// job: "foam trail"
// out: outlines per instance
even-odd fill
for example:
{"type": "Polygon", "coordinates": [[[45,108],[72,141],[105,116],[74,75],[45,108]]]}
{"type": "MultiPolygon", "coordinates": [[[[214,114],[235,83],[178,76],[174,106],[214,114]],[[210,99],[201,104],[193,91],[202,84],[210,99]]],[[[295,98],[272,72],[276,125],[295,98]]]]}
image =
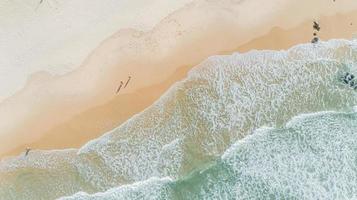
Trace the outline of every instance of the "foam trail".
{"type": "Polygon", "coordinates": [[[59,200],[90,200],[88,199],[95,200],[99,200],[103,199],[108,200],[117,200],[121,199],[125,200],[130,199],[143,199],[147,200],[166,199],[173,199],[172,193],[169,192],[170,186],[166,183],[170,183],[172,181],[168,178],[160,178],[162,179],[155,178],[151,178],[145,181],[136,183],[129,185],[125,185],[120,187],[114,188],[102,193],[98,193],[90,195],[89,193],[80,192],[72,196],[60,198],[59,200]]]}
{"type": "Polygon", "coordinates": [[[152,177],[169,177],[175,180],[187,175],[194,170],[215,160],[232,144],[252,133],[254,129],[264,126],[282,126],[290,118],[302,113],[330,110],[348,110],[357,104],[356,91],[339,81],[345,72],[357,73],[357,41],[333,40],[314,45],[310,44],[298,45],[286,51],[252,51],[248,53],[211,57],[191,71],[187,79],[175,85],[154,104],[119,127],[99,138],[90,142],[76,152],[72,150],[70,161],[62,158],[65,154],[53,157],[52,153],[37,152],[39,162],[43,162],[50,166],[58,166],[58,170],[49,167],[50,173],[38,173],[39,166],[32,166],[30,160],[23,160],[21,164],[15,165],[19,158],[5,161],[0,164],[0,174],[0,198],[5,199],[21,199],[21,195],[32,192],[29,199],[52,199],[73,194],[79,191],[90,193],[103,191],[122,185],[146,180],[152,177]],[[32,173],[34,177],[40,177],[45,183],[32,178],[28,182],[14,181],[24,173],[32,173]],[[68,177],[77,177],[69,181],[51,178],[63,176],[62,167],[69,172],[68,177]],[[49,188],[40,191],[38,185],[49,184],[49,188]],[[8,189],[15,186],[16,190],[8,189]]]}
{"type": "Polygon", "coordinates": [[[357,150],[355,146],[357,139],[357,113],[322,112],[309,115],[302,115],[291,120],[282,128],[263,128],[256,131],[252,135],[237,142],[225,152],[223,156],[212,165],[202,170],[198,170],[190,175],[174,182],[155,179],[146,181],[139,186],[135,184],[112,189],[103,193],[91,195],[83,193],[79,193],[71,197],[64,198],[60,200],[88,200],[111,199],[119,200],[139,198],[157,200],[179,199],[183,200],[238,199],[351,199],[357,198],[357,167],[356,158],[357,150]],[[146,194],[139,197],[138,194],[146,194]]]}
{"type": "MultiPolygon", "coordinates": [[[[288,119],[300,113],[311,112],[334,109],[341,110],[356,104],[356,91],[340,83],[338,79],[344,71],[354,71],[356,67],[356,44],[352,42],[335,40],[315,46],[308,44],[295,47],[286,52],[266,51],[255,51],[245,54],[236,54],[229,56],[218,56],[212,57],[193,70],[187,79],[174,87],[152,106],[120,127],[80,149],[79,155],[82,159],[95,158],[101,161],[101,165],[105,167],[118,184],[144,180],[152,176],[162,177],[166,176],[175,177],[182,175],[218,156],[231,144],[237,140],[244,137],[257,127],[264,125],[282,124],[288,119]],[[172,142],[171,152],[163,147],[172,142]],[[162,154],[168,155],[163,164],[162,154]]],[[[88,172],[93,171],[88,164],[86,168],[81,170],[88,172]]]]}
{"type": "Polygon", "coordinates": [[[76,168],[76,150],[71,150],[41,152],[35,151],[31,151],[28,156],[21,155],[21,156],[4,160],[0,162],[0,199],[52,199],[70,193],[74,193],[80,191],[85,191],[92,192],[96,191],[90,185],[85,183],[84,179],[78,174],[78,170],[76,168]]]}
{"type": "Polygon", "coordinates": [[[355,161],[356,149],[354,144],[357,140],[357,113],[343,113],[326,112],[317,114],[301,116],[290,121],[285,127],[278,129],[259,129],[252,135],[238,142],[230,148],[214,166],[191,177],[175,186],[180,199],[352,199],[356,198],[357,184],[356,173],[357,166],[355,161]]]}

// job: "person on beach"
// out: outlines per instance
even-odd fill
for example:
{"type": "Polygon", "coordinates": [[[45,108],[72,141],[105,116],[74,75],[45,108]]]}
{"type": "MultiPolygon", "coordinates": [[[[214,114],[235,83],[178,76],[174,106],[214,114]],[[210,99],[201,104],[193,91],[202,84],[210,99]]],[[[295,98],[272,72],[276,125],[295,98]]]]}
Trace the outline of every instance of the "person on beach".
{"type": "Polygon", "coordinates": [[[317,31],[320,31],[321,28],[319,24],[315,21],[313,23],[313,29],[317,31]]]}
{"type": "Polygon", "coordinates": [[[125,89],[128,84],[131,78],[131,76],[129,76],[127,81],[124,87],[125,89]]]}
{"type": "Polygon", "coordinates": [[[25,152],[25,156],[29,156],[28,155],[31,149],[28,147],[27,147],[25,152]]]}
{"type": "Polygon", "coordinates": [[[319,38],[315,36],[312,40],[311,43],[313,43],[313,44],[318,42],[319,40],[319,38]]]}
{"type": "Polygon", "coordinates": [[[117,94],[119,92],[123,84],[123,81],[121,81],[119,86],[116,92],[117,94]]]}

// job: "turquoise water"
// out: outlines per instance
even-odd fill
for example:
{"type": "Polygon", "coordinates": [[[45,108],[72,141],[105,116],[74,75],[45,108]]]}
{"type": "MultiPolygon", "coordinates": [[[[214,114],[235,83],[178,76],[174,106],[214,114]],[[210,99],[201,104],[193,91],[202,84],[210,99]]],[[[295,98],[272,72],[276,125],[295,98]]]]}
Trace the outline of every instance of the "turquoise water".
{"type": "Polygon", "coordinates": [[[19,156],[0,161],[0,195],[1,199],[83,199],[342,199],[352,199],[356,193],[356,146],[356,115],[353,108],[357,103],[357,91],[340,79],[347,73],[357,74],[357,41],[333,40],[315,45],[309,44],[298,45],[286,51],[253,51],[246,53],[211,57],[192,70],[186,79],[173,85],[157,102],[119,127],[92,141],[79,149],[56,151],[35,151],[28,157],[19,156]]]}
{"type": "Polygon", "coordinates": [[[100,194],[90,195],[83,193],[77,194],[70,198],[63,198],[63,200],[78,199],[182,199],[353,199],[357,198],[357,112],[350,113],[323,112],[315,114],[298,116],[294,118],[281,128],[264,128],[256,130],[253,134],[237,142],[228,149],[216,162],[181,179],[174,181],[167,178],[155,179],[116,188],[100,194]]]}

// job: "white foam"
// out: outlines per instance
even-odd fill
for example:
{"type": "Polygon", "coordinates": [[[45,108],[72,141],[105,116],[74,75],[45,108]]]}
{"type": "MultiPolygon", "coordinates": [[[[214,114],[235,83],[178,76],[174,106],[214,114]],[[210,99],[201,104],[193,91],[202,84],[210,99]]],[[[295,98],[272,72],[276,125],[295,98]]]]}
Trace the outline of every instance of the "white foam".
{"type": "MultiPolygon", "coordinates": [[[[85,148],[91,147],[91,153],[100,156],[114,174],[121,174],[125,179],[138,181],[149,178],[150,174],[161,175],[157,173],[162,169],[155,168],[161,149],[165,144],[169,143],[182,136],[196,140],[196,146],[199,154],[210,155],[219,155],[228,145],[227,136],[233,140],[244,137],[256,127],[265,124],[281,123],[290,117],[302,112],[315,111],[326,109],[336,109],[354,104],[355,93],[339,86],[335,81],[337,73],[343,62],[356,62],[356,56],[349,53],[336,54],[334,49],[340,49],[350,53],[350,46],[353,42],[345,40],[332,40],[328,42],[321,42],[319,46],[309,44],[299,45],[287,51],[252,51],[245,54],[236,54],[229,56],[217,56],[211,57],[190,72],[188,78],[174,87],[151,107],[114,131],[110,132],[110,136],[98,140],[85,148]],[[320,99],[327,95],[333,97],[338,101],[333,104],[326,99],[320,99]],[[228,130],[238,130],[232,133],[228,130]],[[295,98],[301,98],[297,102],[295,98]]],[[[170,174],[173,178],[177,174],[170,174]]],[[[180,166],[178,168],[172,171],[178,171],[180,166]]]]}
{"type": "Polygon", "coordinates": [[[206,200],[217,199],[321,199],[356,199],[357,181],[356,174],[357,164],[355,160],[356,149],[354,144],[357,140],[357,113],[329,112],[317,112],[319,113],[302,114],[293,118],[282,128],[261,127],[252,134],[238,141],[227,150],[220,160],[178,181],[155,178],[129,185],[113,188],[103,193],[89,194],[82,192],[60,200],[67,200],[74,199],[78,200],[115,199],[174,199],[206,200]]]}
{"type": "Polygon", "coordinates": [[[113,188],[107,191],[93,194],[89,194],[84,192],[80,192],[73,195],[69,197],[62,197],[57,200],[93,200],[97,199],[114,200],[141,199],[150,200],[169,199],[170,195],[171,194],[167,194],[167,188],[166,190],[167,184],[173,181],[168,177],[162,178],[156,178],[154,177],[147,180],[128,185],[124,185],[119,187],[113,188]]]}
{"type": "Polygon", "coordinates": [[[224,163],[232,167],[234,174],[230,175],[236,177],[235,186],[236,191],[231,193],[235,194],[237,199],[261,199],[272,198],[277,199],[281,198],[312,199],[353,199],[357,198],[357,182],[356,173],[357,165],[355,161],[356,149],[354,144],[357,140],[357,125],[356,121],[357,113],[321,112],[313,114],[301,115],[289,121],[285,128],[281,129],[268,129],[258,134],[254,134],[250,137],[245,138],[234,145],[227,151],[222,159],[224,163]]]}
{"type": "MultiPolygon", "coordinates": [[[[341,110],[357,105],[356,92],[338,82],[338,75],[341,70],[352,70],[357,67],[349,63],[357,63],[356,41],[338,40],[332,40],[327,42],[321,42],[318,46],[309,44],[295,46],[287,51],[253,51],[243,54],[235,54],[228,56],[217,56],[211,57],[191,71],[186,79],[176,84],[151,106],[125,123],[101,137],[86,144],[74,155],[70,165],[85,191],[104,191],[120,185],[146,180],[152,177],[164,177],[168,176],[174,179],[186,175],[194,169],[222,155],[231,144],[251,134],[254,129],[263,126],[273,126],[280,127],[289,119],[297,114],[327,110],[341,110]]],[[[14,174],[30,165],[25,164],[20,167],[16,167],[3,163],[13,168],[14,174]]],[[[13,184],[12,179],[8,179],[0,187],[6,187],[13,184]]],[[[70,195],[74,190],[62,189],[63,193],[70,195]]],[[[53,175],[61,175],[60,171],[54,171],[53,175]]],[[[52,164],[56,164],[57,160],[51,160],[52,164]]],[[[47,165],[45,156],[42,162],[47,165]]],[[[55,181],[48,177],[48,182],[55,181]]]]}

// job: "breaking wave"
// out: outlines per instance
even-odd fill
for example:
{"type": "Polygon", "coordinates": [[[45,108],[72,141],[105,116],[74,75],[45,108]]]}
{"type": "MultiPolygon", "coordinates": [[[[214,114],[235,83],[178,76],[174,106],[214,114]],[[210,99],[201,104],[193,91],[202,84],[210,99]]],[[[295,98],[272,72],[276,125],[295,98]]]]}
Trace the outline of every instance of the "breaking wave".
{"type": "Polygon", "coordinates": [[[140,199],[154,200],[165,199],[185,199],[190,200],[195,199],[199,200],[204,199],[353,199],[357,198],[357,149],[355,143],[357,139],[357,113],[324,112],[308,115],[302,115],[294,118],[281,128],[262,128],[257,130],[251,135],[235,143],[213,164],[201,170],[197,170],[188,176],[173,182],[168,179],[150,179],[141,183],[137,183],[112,189],[104,193],[91,195],[83,193],[79,193],[71,197],[64,198],[60,200],[86,200],[105,199],[109,200],[140,199]]]}
{"type": "Polygon", "coordinates": [[[58,151],[33,151],[31,156],[22,156],[5,159],[0,164],[0,199],[54,199],[64,196],[75,195],[69,199],[236,199],[286,198],[329,199],[354,197],[356,181],[353,177],[356,170],[353,143],[356,139],[353,133],[355,126],[355,114],[337,113],[327,113],[305,116],[300,114],[333,110],[340,112],[351,112],[357,101],[353,78],[346,84],[343,77],[347,74],[357,74],[357,41],[332,40],[324,43],[298,45],[286,51],[253,51],[246,53],[211,57],[193,69],[185,80],[177,83],[154,104],[119,127],[88,143],[78,150],[74,149],[58,151]],[[267,129],[256,129],[264,126],[275,127],[267,129]],[[287,121],[298,114],[291,122],[287,121]]]}

